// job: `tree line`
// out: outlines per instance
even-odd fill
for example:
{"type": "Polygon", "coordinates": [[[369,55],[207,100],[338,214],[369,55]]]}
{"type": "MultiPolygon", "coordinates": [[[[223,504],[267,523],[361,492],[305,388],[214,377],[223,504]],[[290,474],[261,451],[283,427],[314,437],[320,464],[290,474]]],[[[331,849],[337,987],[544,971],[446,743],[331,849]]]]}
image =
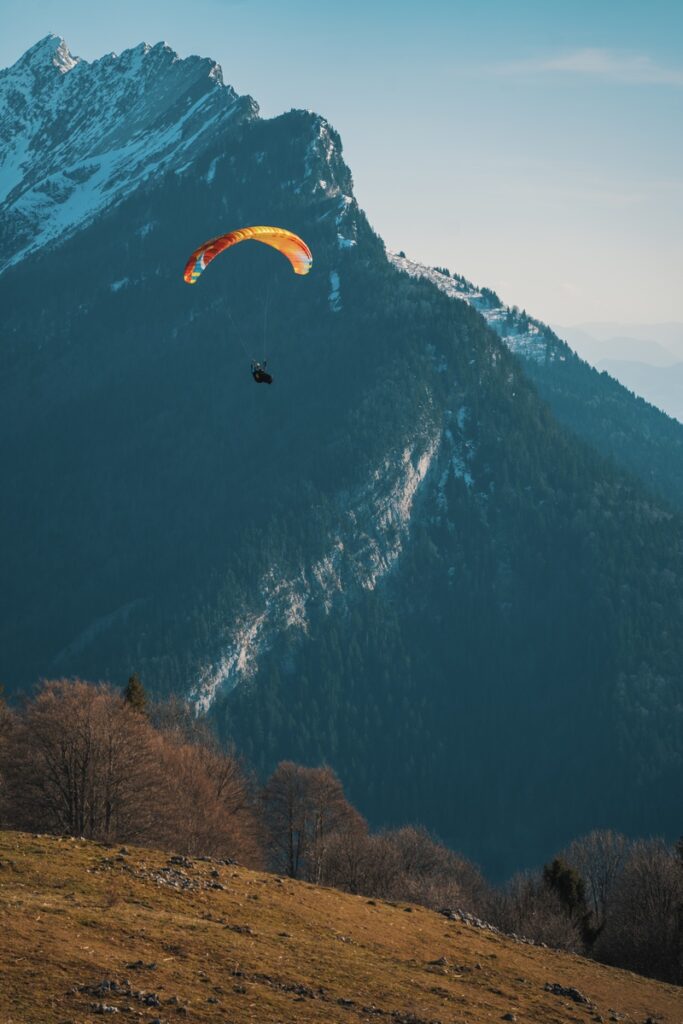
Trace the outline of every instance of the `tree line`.
{"type": "Polygon", "coordinates": [[[28,831],[76,835],[104,842],[151,845],[189,855],[231,858],[243,864],[369,897],[418,903],[435,910],[456,909],[479,917],[507,932],[675,983],[683,983],[683,838],[673,848],[660,839],[634,840],[608,830],[598,830],[576,840],[540,870],[517,875],[501,888],[489,884],[475,864],[451,850],[417,825],[375,832],[346,797],[341,781],[328,765],[310,767],[284,760],[262,786],[235,750],[222,750],[211,732],[183,701],[150,702],[138,677],[132,676],[123,692],[77,680],[48,681],[17,710],[0,701],[0,826],[28,831]]]}

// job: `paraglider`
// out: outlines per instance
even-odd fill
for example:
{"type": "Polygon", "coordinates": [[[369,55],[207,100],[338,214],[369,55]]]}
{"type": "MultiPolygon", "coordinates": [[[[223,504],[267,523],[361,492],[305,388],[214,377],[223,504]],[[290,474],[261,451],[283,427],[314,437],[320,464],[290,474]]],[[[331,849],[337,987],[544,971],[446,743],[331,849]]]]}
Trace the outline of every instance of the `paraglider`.
{"type": "MultiPolygon", "coordinates": [[[[295,274],[307,275],[312,265],[312,254],[306,243],[298,236],[292,232],[282,228],[270,226],[246,227],[223,234],[205,242],[193,252],[186,264],[184,272],[184,281],[189,284],[195,284],[205,269],[218,255],[234,245],[243,241],[254,240],[270,246],[283,254],[289,261],[295,274]]],[[[255,383],[273,383],[272,375],[266,371],[266,362],[251,361],[251,372],[255,383]]]]}
{"type": "Polygon", "coordinates": [[[267,362],[265,360],[262,364],[252,360],[251,367],[251,373],[256,383],[264,383],[271,384],[273,381],[272,375],[266,371],[267,362]]]}
{"type": "Polygon", "coordinates": [[[280,251],[289,261],[295,273],[299,275],[305,275],[310,271],[312,264],[312,255],[307,245],[299,236],[283,228],[268,226],[256,226],[244,228],[223,234],[204,243],[191,255],[185,267],[184,280],[189,284],[195,284],[201,274],[215,257],[228,248],[240,242],[248,240],[258,241],[280,251]]]}

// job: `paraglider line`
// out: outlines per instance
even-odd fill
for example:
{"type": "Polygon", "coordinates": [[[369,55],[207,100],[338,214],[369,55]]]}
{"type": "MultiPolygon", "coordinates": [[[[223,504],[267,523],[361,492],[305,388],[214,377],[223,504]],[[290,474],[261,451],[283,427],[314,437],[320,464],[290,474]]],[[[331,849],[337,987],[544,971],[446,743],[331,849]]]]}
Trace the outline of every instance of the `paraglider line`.
{"type": "Polygon", "coordinates": [[[253,356],[248,350],[244,344],[241,334],[233,317],[228,306],[225,307],[234,333],[246,356],[251,361],[253,361],[253,356]]]}
{"type": "Polygon", "coordinates": [[[263,360],[265,365],[267,354],[267,329],[268,315],[271,292],[271,281],[268,282],[265,305],[264,308],[263,337],[263,347],[264,355],[263,360]]]}

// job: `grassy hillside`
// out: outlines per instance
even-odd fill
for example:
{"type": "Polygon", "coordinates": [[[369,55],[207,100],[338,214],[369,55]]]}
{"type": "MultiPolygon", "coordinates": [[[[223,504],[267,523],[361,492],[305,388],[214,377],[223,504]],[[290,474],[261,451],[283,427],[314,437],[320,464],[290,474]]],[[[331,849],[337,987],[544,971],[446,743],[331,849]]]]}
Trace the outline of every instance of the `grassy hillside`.
{"type": "Polygon", "coordinates": [[[177,862],[157,851],[111,848],[84,841],[0,831],[0,1021],[4,1024],[75,1024],[120,1012],[125,1020],[237,1023],[390,1021],[394,1024],[475,1024],[506,1019],[547,1024],[573,1021],[680,1022],[682,990],[566,954],[533,947],[415,906],[391,905],[213,861],[177,862]],[[547,990],[546,985],[577,989],[590,1004],[547,990]]]}

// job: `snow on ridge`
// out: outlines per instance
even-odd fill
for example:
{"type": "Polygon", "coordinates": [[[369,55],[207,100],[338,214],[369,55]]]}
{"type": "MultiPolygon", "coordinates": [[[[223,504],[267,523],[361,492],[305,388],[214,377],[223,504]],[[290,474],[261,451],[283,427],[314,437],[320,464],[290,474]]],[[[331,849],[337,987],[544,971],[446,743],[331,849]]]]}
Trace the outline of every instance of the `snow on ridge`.
{"type": "Polygon", "coordinates": [[[48,35],[23,55],[11,68],[0,71],[0,216],[6,224],[4,251],[0,252],[0,272],[42,246],[69,236],[105,209],[120,202],[153,173],[179,169],[239,111],[244,118],[255,114],[253,103],[245,104],[230,86],[224,84],[219,65],[203,57],[180,58],[167,44],[143,45],[89,62],[71,55],[63,39],[48,35]]]}
{"type": "Polygon", "coordinates": [[[552,361],[557,358],[563,359],[556,346],[550,345],[546,326],[515,307],[509,307],[501,303],[492,291],[478,288],[459,275],[452,277],[441,269],[426,266],[409,259],[403,254],[386,251],[389,261],[398,269],[413,277],[427,279],[451,298],[466,302],[478,311],[511,351],[525,358],[539,362],[552,361]]]}
{"type": "Polygon", "coordinates": [[[80,62],[80,58],[72,56],[64,40],[61,38],[52,58],[52,64],[62,74],[66,74],[71,70],[80,62]]]}
{"type": "Polygon", "coordinates": [[[342,195],[339,204],[339,211],[335,220],[337,228],[337,241],[340,249],[349,248],[356,245],[357,241],[355,237],[346,237],[342,232],[342,228],[348,230],[349,226],[355,235],[356,227],[353,218],[353,213],[355,209],[355,201],[352,196],[342,195]],[[346,221],[350,222],[347,227],[346,221]]]}
{"type": "Polygon", "coordinates": [[[291,629],[307,633],[311,611],[318,609],[325,615],[330,614],[337,596],[345,597],[356,588],[372,591],[394,567],[402,551],[409,532],[417,494],[437,456],[441,442],[441,432],[435,432],[388,456],[371,476],[368,484],[341,503],[337,533],[326,552],[308,566],[303,566],[291,577],[271,570],[261,579],[259,607],[244,614],[226,629],[227,640],[220,656],[202,668],[190,696],[198,712],[207,712],[221,691],[231,689],[254,674],[260,657],[271,648],[276,638],[291,629]]]}

